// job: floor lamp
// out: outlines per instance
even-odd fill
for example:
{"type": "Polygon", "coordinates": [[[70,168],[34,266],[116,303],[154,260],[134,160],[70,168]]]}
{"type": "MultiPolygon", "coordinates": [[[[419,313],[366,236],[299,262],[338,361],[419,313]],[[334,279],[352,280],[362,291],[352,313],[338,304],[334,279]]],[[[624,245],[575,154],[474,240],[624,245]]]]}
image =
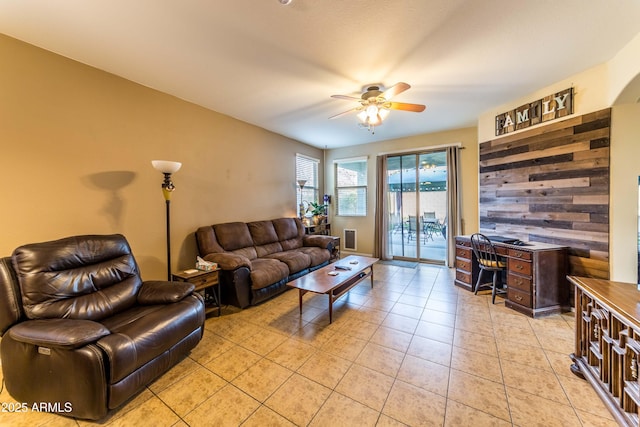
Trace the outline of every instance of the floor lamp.
{"type": "Polygon", "coordinates": [[[300,189],[300,197],[299,212],[299,216],[302,221],[305,212],[302,197],[302,192],[303,188],[307,181],[308,180],[302,179],[298,179],[297,182],[300,189]]]}
{"type": "Polygon", "coordinates": [[[171,193],[176,189],[171,179],[171,175],[179,170],[182,164],[183,163],[178,162],[159,160],[153,160],[152,165],[154,168],[164,174],[164,179],[162,185],[162,190],[166,203],[166,233],[167,255],[167,280],[171,282],[171,261],[170,228],[170,203],[171,193]]]}

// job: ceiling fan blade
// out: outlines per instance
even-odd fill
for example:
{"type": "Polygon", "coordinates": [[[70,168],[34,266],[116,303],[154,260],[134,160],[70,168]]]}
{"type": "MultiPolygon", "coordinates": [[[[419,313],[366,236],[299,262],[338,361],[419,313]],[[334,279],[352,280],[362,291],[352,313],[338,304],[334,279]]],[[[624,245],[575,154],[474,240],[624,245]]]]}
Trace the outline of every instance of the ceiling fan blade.
{"type": "Polygon", "coordinates": [[[358,110],[358,108],[356,107],[338,114],[334,115],[328,118],[330,119],[334,119],[350,113],[358,110]]]}
{"type": "Polygon", "coordinates": [[[384,99],[389,100],[395,96],[407,90],[411,87],[408,83],[400,82],[384,91],[381,95],[384,99]]]}
{"type": "Polygon", "coordinates": [[[358,98],[350,96],[342,95],[331,95],[332,98],[341,99],[352,101],[358,101],[358,102],[362,101],[362,98],[358,98]]]}
{"type": "Polygon", "coordinates": [[[407,111],[416,112],[420,112],[424,111],[426,107],[425,105],[417,104],[406,103],[394,102],[390,102],[387,107],[387,105],[384,106],[390,109],[407,111]]]}

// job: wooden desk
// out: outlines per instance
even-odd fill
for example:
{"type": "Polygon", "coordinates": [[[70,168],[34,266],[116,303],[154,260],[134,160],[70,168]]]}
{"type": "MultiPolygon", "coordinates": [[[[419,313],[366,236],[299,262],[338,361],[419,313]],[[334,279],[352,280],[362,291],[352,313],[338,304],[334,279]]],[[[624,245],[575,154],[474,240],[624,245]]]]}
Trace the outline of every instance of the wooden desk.
{"type": "MultiPolygon", "coordinates": [[[[569,291],[570,287],[566,278],[568,265],[567,248],[563,246],[532,242],[527,242],[527,246],[519,246],[494,242],[497,254],[507,258],[507,268],[503,282],[507,284],[507,297],[504,305],[532,317],[570,310],[569,291]]],[[[470,236],[456,236],[456,274],[455,285],[471,291],[477,280],[479,271],[478,264],[471,247],[470,236]]]]}

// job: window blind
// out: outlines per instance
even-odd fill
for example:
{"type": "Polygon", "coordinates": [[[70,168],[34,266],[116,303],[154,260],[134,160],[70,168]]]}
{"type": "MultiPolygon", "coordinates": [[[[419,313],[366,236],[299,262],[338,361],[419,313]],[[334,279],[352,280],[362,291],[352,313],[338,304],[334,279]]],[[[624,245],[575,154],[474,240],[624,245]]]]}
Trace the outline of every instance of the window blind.
{"type": "Polygon", "coordinates": [[[318,173],[319,159],[317,159],[300,154],[296,154],[296,183],[300,180],[306,180],[306,181],[302,190],[298,187],[296,194],[296,211],[297,213],[299,204],[303,201],[308,202],[318,202],[319,192],[318,173]]]}

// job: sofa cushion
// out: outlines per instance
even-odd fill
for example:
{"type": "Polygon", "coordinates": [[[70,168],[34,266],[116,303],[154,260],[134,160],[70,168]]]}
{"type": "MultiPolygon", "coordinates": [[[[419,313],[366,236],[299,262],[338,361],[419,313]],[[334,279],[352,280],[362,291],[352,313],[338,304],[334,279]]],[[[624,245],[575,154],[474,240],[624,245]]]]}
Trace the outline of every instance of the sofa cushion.
{"type": "Polygon", "coordinates": [[[113,333],[100,339],[97,343],[105,352],[109,360],[109,383],[114,383],[122,379],[171,348],[204,323],[204,312],[200,309],[202,302],[196,295],[191,295],[178,302],[165,305],[137,306],[101,322],[113,333]]]}
{"type": "Polygon", "coordinates": [[[282,245],[278,242],[268,244],[264,245],[255,247],[256,251],[258,257],[269,257],[273,254],[279,253],[283,251],[282,245]]]}
{"type": "Polygon", "coordinates": [[[254,289],[259,289],[273,284],[285,279],[289,276],[289,270],[286,264],[276,259],[264,258],[258,258],[252,261],[252,269],[250,274],[251,282],[251,287],[254,289]]]}
{"type": "Polygon", "coordinates": [[[249,261],[253,260],[257,258],[257,252],[255,247],[253,246],[249,246],[247,247],[241,248],[234,250],[228,253],[230,253],[245,258],[243,259],[248,259],[249,261]]]}
{"type": "Polygon", "coordinates": [[[295,250],[303,253],[310,257],[310,266],[313,267],[317,266],[329,261],[330,257],[330,252],[325,249],[317,247],[302,247],[304,248],[299,248],[295,250]]]}
{"type": "Polygon", "coordinates": [[[90,235],[70,237],[53,241],[24,245],[14,251],[12,260],[21,288],[23,306],[26,316],[30,319],[53,318],[62,318],[92,320],[100,320],[127,309],[136,303],[138,291],[142,285],[139,270],[128,243],[122,235],[90,235]]]}
{"type": "Polygon", "coordinates": [[[246,223],[240,222],[234,222],[228,223],[214,225],[213,228],[218,242],[225,251],[232,251],[243,248],[254,246],[252,238],[246,223]]]}
{"type": "Polygon", "coordinates": [[[274,253],[280,252],[283,250],[278,240],[278,236],[274,228],[272,221],[256,221],[247,224],[253,240],[256,249],[257,257],[264,257],[274,253]]]}
{"type": "Polygon", "coordinates": [[[298,250],[289,251],[274,253],[266,257],[276,259],[286,264],[289,270],[289,274],[293,274],[303,270],[311,266],[311,257],[307,254],[298,250]]]}
{"type": "Polygon", "coordinates": [[[275,229],[272,221],[256,221],[246,224],[252,237],[254,246],[258,246],[270,243],[277,242],[279,239],[275,229]]]}
{"type": "Polygon", "coordinates": [[[304,235],[304,229],[299,219],[297,218],[279,218],[272,221],[279,240],[284,251],[299,248],[303,246],[302,239],[304,235]]]}
{"type": "Polygon", "coordinates": [[[213,226],[203,226],[198,228],[195,234],[198,251],[201,254],[220,253],[224,252],[224,248],[221,247],[216,237],[215,231],[213,226]]]}

